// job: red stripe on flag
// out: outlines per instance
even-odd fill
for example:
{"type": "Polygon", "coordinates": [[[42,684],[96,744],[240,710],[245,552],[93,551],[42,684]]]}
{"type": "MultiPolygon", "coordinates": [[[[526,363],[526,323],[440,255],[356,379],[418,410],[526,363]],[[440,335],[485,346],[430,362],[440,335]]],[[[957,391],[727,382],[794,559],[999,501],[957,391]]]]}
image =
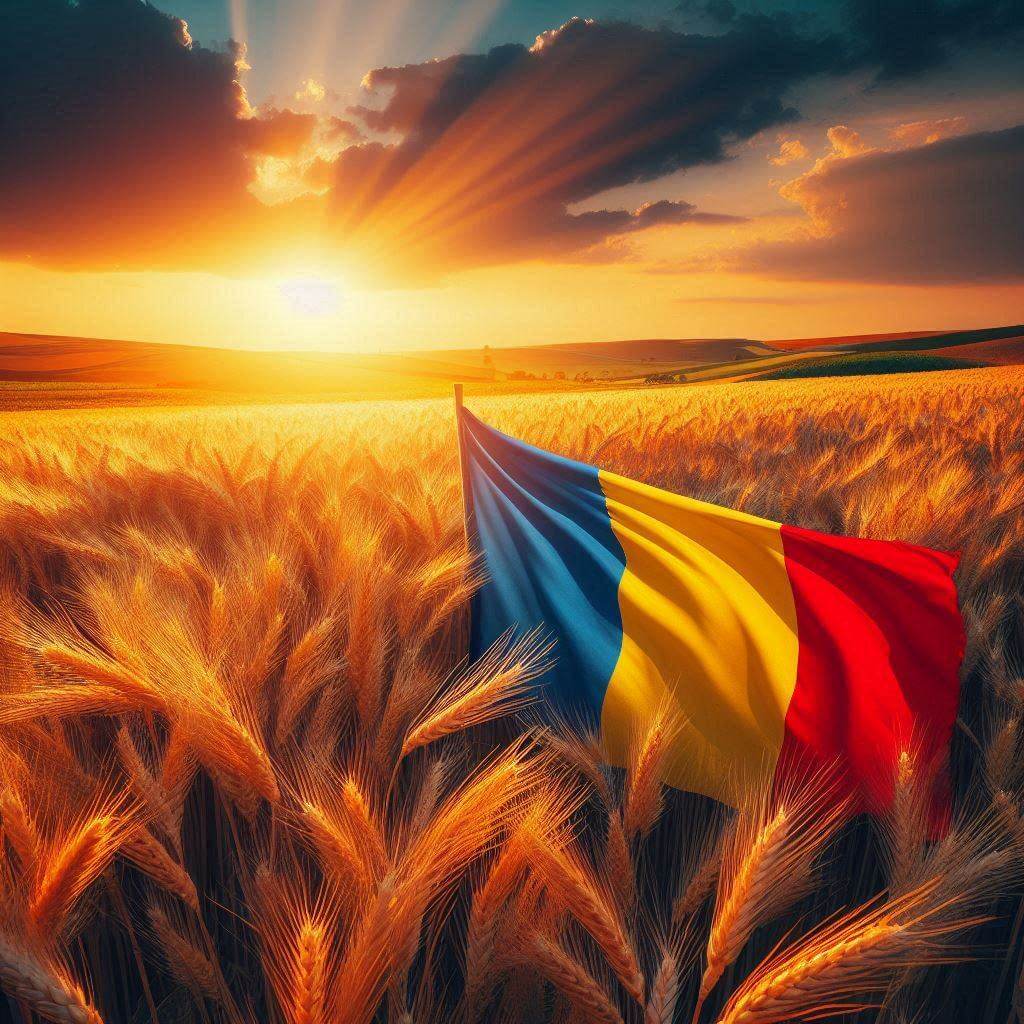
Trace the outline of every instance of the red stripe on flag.
{"type": "Polygon", "coordinates": [[[966,640],[952,575],[960,557],[904,543],[845,538],[782,525],[783,550],[795,601],[799,643],[796,687],[786,716],[785,733],[775,783],[793,774],[836,766],[841,773],[843,788],[854,795],[857,811],[879,812],[891,804],[896,759],[902,749],[914,749],[920,766],[932,766],[936,773],[935,827],[948,811],[948,748],[959,705],[959,670],[966,640]]]}

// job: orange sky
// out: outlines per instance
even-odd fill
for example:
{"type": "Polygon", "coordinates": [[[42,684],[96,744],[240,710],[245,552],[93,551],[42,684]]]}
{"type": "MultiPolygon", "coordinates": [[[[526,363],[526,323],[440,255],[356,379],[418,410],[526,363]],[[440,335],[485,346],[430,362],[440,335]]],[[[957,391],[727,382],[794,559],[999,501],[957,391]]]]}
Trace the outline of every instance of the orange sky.
{"type": "MultiPolygon", "coordinates": [[[[697,38],[684,30],[571,22],[525,46],[374,70],[361,81],[350,69],[324,80],[325,54],[290,56],[292,96],[261,96],[250,79],[259,53],[215,55],[175,19],[140,10],[130,16],[172,40],[167,76],[191,82],[188,97],[114,93],[99,66],[92,98],[110,128],[76,155],[41,125],[24,120],[26,167],[14,170],[8,206],[0,200],[0,330],[249,347],[369,351],[650,337],[733,336],[772,338],[990,326],[1024,320],[1014,188],[1024,157],[1024,92],[1003,74],[982,75],[970,60],[892,81],[846,57],[829,67],[782,22],[697,38]],[[768,81],[746,70],[765,32],[767,53],[780,64],[768,81]],[[163,126],[154,111],[181,102],[163,126]]],[[[467,5],[462,39],[446,28],[445,46],[470,48],[499,5],[467,5]]],[[[255,13],[237,0],[231,6],[235,33],[246,34],[255,13]]],[[[31,52],[45,51],[46,27],[37,27],[31,52]]],[[[67,110],[56,110],[55,129],[66,126],[67,110]]],[[[38,87],[52,95],[54,70],[38,87]]],[[[384,62],[388,41],[374,38],[384,62]]]]}
{"type": "Polygon", "coordinates": [[[62,273],[9,265],[0,272],[0,308],[4,309],[3,330],[257,348],[339,349],[362,351],[619,339],[633,337],[697,337],[706,336],[776,338],[989,326],[1014,323],[1023,319],[1020,286],[942,288],[780,283],[767,279],[725,274],[688,275],[686,281],[620,266],[572,267],[529,264],[460,273],[444,286],[421,289],[348,290],[340,277],[314,278],[310,305],[302,303],[301,290],[310,278],[231,278],[207,274],[150,272],[121,274],[62,273]],[[321,306],[317,300],[321,280],[337,293],[321,306]],[[290,279],[299,282],[299,300],[288,294],[290,279]]]}

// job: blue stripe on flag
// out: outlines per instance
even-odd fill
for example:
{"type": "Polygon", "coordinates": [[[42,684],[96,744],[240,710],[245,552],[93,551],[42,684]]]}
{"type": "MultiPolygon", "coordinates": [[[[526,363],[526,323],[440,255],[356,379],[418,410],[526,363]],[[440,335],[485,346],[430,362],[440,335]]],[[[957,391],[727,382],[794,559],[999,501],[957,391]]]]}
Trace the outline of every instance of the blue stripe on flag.
{"type": "Polygon", "coordinates": [[[511,627],[522,634],[539,625],[556,641],[555,664],[541,679],[545,695],[559,711],[598,725],[605,692],[622,647],[622,624],[617,591],[625,566],[625,555],[612,529],[597,469],[538,449],[489,427],[464,409],[461,426],[465,471],[471,499],[470,541],[481,557],[487,579],[472,604],[471,654],[476,657],[511,627]]]}

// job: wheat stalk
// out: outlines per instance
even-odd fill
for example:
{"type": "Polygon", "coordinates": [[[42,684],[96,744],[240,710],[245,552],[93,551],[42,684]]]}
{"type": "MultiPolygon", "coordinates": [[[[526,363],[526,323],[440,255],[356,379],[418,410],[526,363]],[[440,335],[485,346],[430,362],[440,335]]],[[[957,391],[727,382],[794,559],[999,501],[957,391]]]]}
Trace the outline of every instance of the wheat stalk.
{"type": "Polygon", "coordinates": [[[173,925],[167,913],[157,903],[149,907],[149,918],[154,934],[162,946],[168,967],[172,975],[198,998],[219,1001],[221,997],[221,981],[219,971],[201,949],[173,925]]]}
{"type": "Polygon", "coordinates": [[[48,848],[41,860],[28,903],[29,917],[37,933],[41,935],[58,931],[80,897],[111,861],[126,836],[125,822],[109,812],[96,815],[65,836],[57,849],[48,848]]]}
{"type": "Polygon", "coordinates": [[[730,840],[719,875],[718,889],[706,950],[706,965],[699,988],[695,1020],[703,1003],[724,972],[736,958],[758,925],[781,912],[813,887],[813,861],[846,813],[847,802],[836,797],[830,772],[793,783],[789,791],[774,795],[767,789],[757,791],[736,828],[729,833],[730,840]]]}
{"type": "Polygon", "coordinates": [[[526,941],[527,952],[535,958],[539,967],[568,999],[581,1019],[596,1024],[622,1024],[622,1016],[612,1002],[607,993],[586,969],[559,945],[546,936],[535,934],[526,941]]]}
{"type": "Polygon", "coordinates": [[[23,1001],[29,1009],[53,1024],[104,1024],[98,1011],[91,1006],[81,988],[71,980],[63,969],[53,964],[47,964],[26,950],[20,950],[0,936],[0,986],[14,999],[23,1001]]]}
{"type": "Polygon", "coordinates": [[[161,842],[154,837],[147,828],[140,828],[135,834],[126,839],[122,846],[121,851],[125,857],[165,891],[177,897],[194,910],[199,911],[199,900],[195,884],[188,872],[171,856],[161,842]]]}
{"type": "Polygon", "coordinates": [[[504,637],[461,679],[437,698],[405,737],[401,753],[403,757],[412,751],[453,733],[479,724],[523,706],[528,700],[526,689],[529,683],[545,671],[549,646],[541,642],[536,635],[531,635],[514,642],[511,636],[504,637]]]}
{"type": "Polygon", "coordinates": [[[646,835],[653,827],[663,808],[663,781],[667,761],[672,751],[672,744],[678,732],[677,722],[667,707],[663,706],[654,713],[643,732],[633,738],[630,749],[629,766],[627,772],[623,823],[627,836],[646,835]]]}
{"type": "Polygon", "coordinates": [[[767,1024],[794,1019],[810,1019],[864,1008],[863,1003],[843,1001],[879,990],[894,973],[927,964],[956,959],[943,946],[953,933],[977,923],[978,919],[936,921],[936,915],[949,908],[947,904],[933,902],[934,880],[880,906],[869,905],[821,928],[759,966],[731,997],[719,1019],[719,1024],[767,1024]]]}
{"type": "Polygon", "coordinates": [[[526,828],[522,831],[529,850],[531,863],[549,889],[570,911],[595,940],[625,988],[636,1001],[642,1003],[644,999],[644,980],[634,951],[625,931],[614,901],[581,860],[552,841],[553,837],[540,834],[533,828],[526,828]]]}
{"type": "Polygon", "coordinates": [[[31,870],[39,862],[41,843],[38,828],[24,802],[14,788],[10,787],[0,791],[0,816],[7,839],[25,870],[31,870]]]}

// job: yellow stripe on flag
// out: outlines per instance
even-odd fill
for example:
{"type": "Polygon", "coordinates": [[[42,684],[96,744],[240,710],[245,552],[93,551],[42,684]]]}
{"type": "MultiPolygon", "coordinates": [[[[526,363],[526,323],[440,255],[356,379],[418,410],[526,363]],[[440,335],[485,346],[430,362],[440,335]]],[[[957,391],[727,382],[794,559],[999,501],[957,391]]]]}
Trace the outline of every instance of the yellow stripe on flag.
{"type": "Polygon", "coordinates": [[[666,782],[734,804],[733,786],[742,779],[774,770],[783,742],[786,714],[797,680],[798,641],[794,600],[787,573],[779,524],[682,497],[601,470],[600,477],[613,530],[626,556],[626,568],[617,591],[623,627],[623,645],[602,706],[602,730],[614,764],[624,764],[631,731],[666,699],[683,715],[683,729],[666,782]]]}

